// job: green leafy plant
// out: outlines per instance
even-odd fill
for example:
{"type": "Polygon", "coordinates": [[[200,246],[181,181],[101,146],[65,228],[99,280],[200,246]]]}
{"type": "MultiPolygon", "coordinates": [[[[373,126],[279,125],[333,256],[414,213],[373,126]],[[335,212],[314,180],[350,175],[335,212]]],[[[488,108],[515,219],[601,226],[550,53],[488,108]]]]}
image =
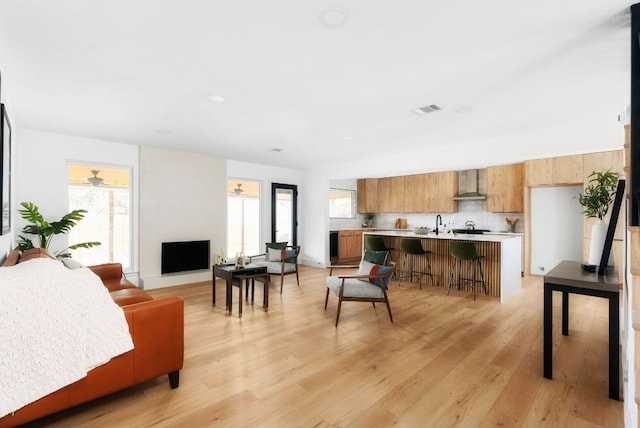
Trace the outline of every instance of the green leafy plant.
{"type": "Polygon", "coordinates": [[[589,181],[583,192],[578,197],[579,202],[584,208],[583,214],[590,218],[597,218],[601,220],[605,217],[612,202],[615,194],[619,176],[620,175],[609,170],[605,172],[594,172],[588,176],[589,181]]]}
{"type": "MultiPolygon", "coordinates": [[[[30,202],[22,202],[20,205],[24,208],[17,210],[23,219],[31,223],[23,227],[22,232],[24,234],[37,236],[39,247],[44,249],[48,249],[53,237],[60,234],[65,234],[81,220],[87,211],[82,209],[78,210],[74,210],[64,216],[58,221],[49,223],[41,215],[37,206],[30,202]]],[[[99,242],[85,242],[72,245],[54,254],[57,258],[70,258],[72,255],[67,251],[79,248],[91,248],[102,244],[99,242]]],[[[23,251],[34,248],[34,244],[32,239],[23,235],[19,235],[17,249],[23,251]]]]}

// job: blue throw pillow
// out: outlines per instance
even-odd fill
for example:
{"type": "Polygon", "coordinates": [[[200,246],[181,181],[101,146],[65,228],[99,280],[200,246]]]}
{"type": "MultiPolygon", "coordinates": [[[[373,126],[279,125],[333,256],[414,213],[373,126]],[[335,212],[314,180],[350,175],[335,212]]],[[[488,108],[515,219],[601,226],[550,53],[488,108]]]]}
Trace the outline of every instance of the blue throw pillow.
{"type": "Polygon", "coordinates": [[[295,263],[295,261],[293,258],[296,254],[296,249],[287,249],[285,255],[284,259],[285,257],[287,263],[295,263]]]}
{"type": "Polygon", "coordinates": [[[359,271],[358,269],[357,275],[362,276],[368,276],[369,278],[364,278],[360,279],[361,281],[368,282],[377,286],[380,287],[382,286],[382,282],[384,282],[385,288],[388,289],[388,285],[390,281],[391,276],[387,277],[386,279],[382,280],[378,278],[372,278],[375,276],[383,275],[389,272],[393,268],[389,266],[380,265],[369,262],[365,260],[362,260],[359,266],[359,271]]]}
{"type": "MultiPolygon", "coordinates": [[[[382,287],[382,283],[384,283],[385,289],[389,289],[389,283],[391,279],[391,275],[390,275],[383,279],[376,279],[374,284],[380,287],[382,287]]],[[[376,272],[376,275],[384,275],[391,271],[392,267],[388,266],[379,266],[376,272]]]]}

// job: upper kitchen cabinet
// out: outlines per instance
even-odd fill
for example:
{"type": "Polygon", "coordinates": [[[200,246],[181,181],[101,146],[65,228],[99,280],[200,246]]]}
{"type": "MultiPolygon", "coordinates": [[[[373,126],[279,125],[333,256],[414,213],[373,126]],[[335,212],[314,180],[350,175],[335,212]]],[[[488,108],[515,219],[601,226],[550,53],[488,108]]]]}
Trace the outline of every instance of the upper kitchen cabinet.
{"type": "Polygon", "coordinates": [[[624,171],[623,150],[616,150],[614,151],[610,151],[586,154],[584,156],[582,182],[586,184],[589,180],[588,176],[595,172],[605,172],[609,170],[619,173],[624,178],[624,171]]]}
{"type": "Polygon", "coordinates": [[[452,199],[458,194],[458,171],[444,171],[442,172],[433,173],[427,174],[431,177],[427,179],[429,185],[426,187],[427,195],[426,200],[427,204],[425,212],[440,213],[451,213],[458,212],[458,201],[452,199]]]}
{"type": "Polygon", "coordinates": [[[426,201],[426,178],[428,174],[417,174],[404,177],[404,212],[409,213],[420,213],[425,212],[426,201]]]}
{"type": "Polygon", "coordinates": [[[380,213],[403,213],[405,209],[404,176],[399,176],[397,177],[390,177],[380,178],[378,181],[378,204],[380,213]]]}
{"type": "Polygon", "coordinates": [[[517,164],[493,166],[487,169],[487,184],[488,188],[487,197],[487,209],[491,212],[509,212],[518,213],[524,211],[524,163],[517,164]]]}
{"type": "Polygon", "coordinates": [[[525,162],[525,184],[530,187],[544,185],[550,185],[553,183],[552,168],[552,158],[547,158],[545,159],[541,159],[529,160],[525,162]]]}
{"type": "Polygon", "coordinates": [[[568,185],[583,184],[583,156],[581,153],[580,155],[576,155],[557,157],[552,158],[553,172],[553,185],[568,185]]]}
{"type": "Polygon", "coordinates": [[[525,184],[530,187],[550,185],[570,185],[581,184],[583,179],[583,155],[573,155],[560,157],[530,160],[525,162],[525,184]]]}
{"type": "Polygon", "coordinates": [[[369,178],[365,179],[357,179],[357,211],[359,214],[376,213],[380,212],[378,205],[378,179],[369,178]]]}

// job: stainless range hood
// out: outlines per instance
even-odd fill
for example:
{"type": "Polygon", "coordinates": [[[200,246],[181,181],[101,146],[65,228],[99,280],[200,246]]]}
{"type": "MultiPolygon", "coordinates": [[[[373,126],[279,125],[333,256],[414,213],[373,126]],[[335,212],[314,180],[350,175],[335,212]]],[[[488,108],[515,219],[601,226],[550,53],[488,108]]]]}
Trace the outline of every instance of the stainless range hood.
{"type": "Polygon", "coordinates": [[[463,201],[472,200],[486,200],[486,195],[481,195],[479,192],[479,170],[476,169],[459,171],[459,194],[453,197],[453,200],[463,201]]]}

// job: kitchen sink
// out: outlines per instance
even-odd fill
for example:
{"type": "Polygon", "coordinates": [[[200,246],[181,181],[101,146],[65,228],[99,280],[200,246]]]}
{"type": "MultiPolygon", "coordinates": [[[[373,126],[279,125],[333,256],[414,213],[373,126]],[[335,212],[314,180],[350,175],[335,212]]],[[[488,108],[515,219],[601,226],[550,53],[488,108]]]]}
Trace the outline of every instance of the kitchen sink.
{"type": "Polygon", "coordinates": [[[482,229],[455,229],[451,230],[455,233],[462,234],[483,234],[486,232],[490,232],[490,230],[482,229]]]}

